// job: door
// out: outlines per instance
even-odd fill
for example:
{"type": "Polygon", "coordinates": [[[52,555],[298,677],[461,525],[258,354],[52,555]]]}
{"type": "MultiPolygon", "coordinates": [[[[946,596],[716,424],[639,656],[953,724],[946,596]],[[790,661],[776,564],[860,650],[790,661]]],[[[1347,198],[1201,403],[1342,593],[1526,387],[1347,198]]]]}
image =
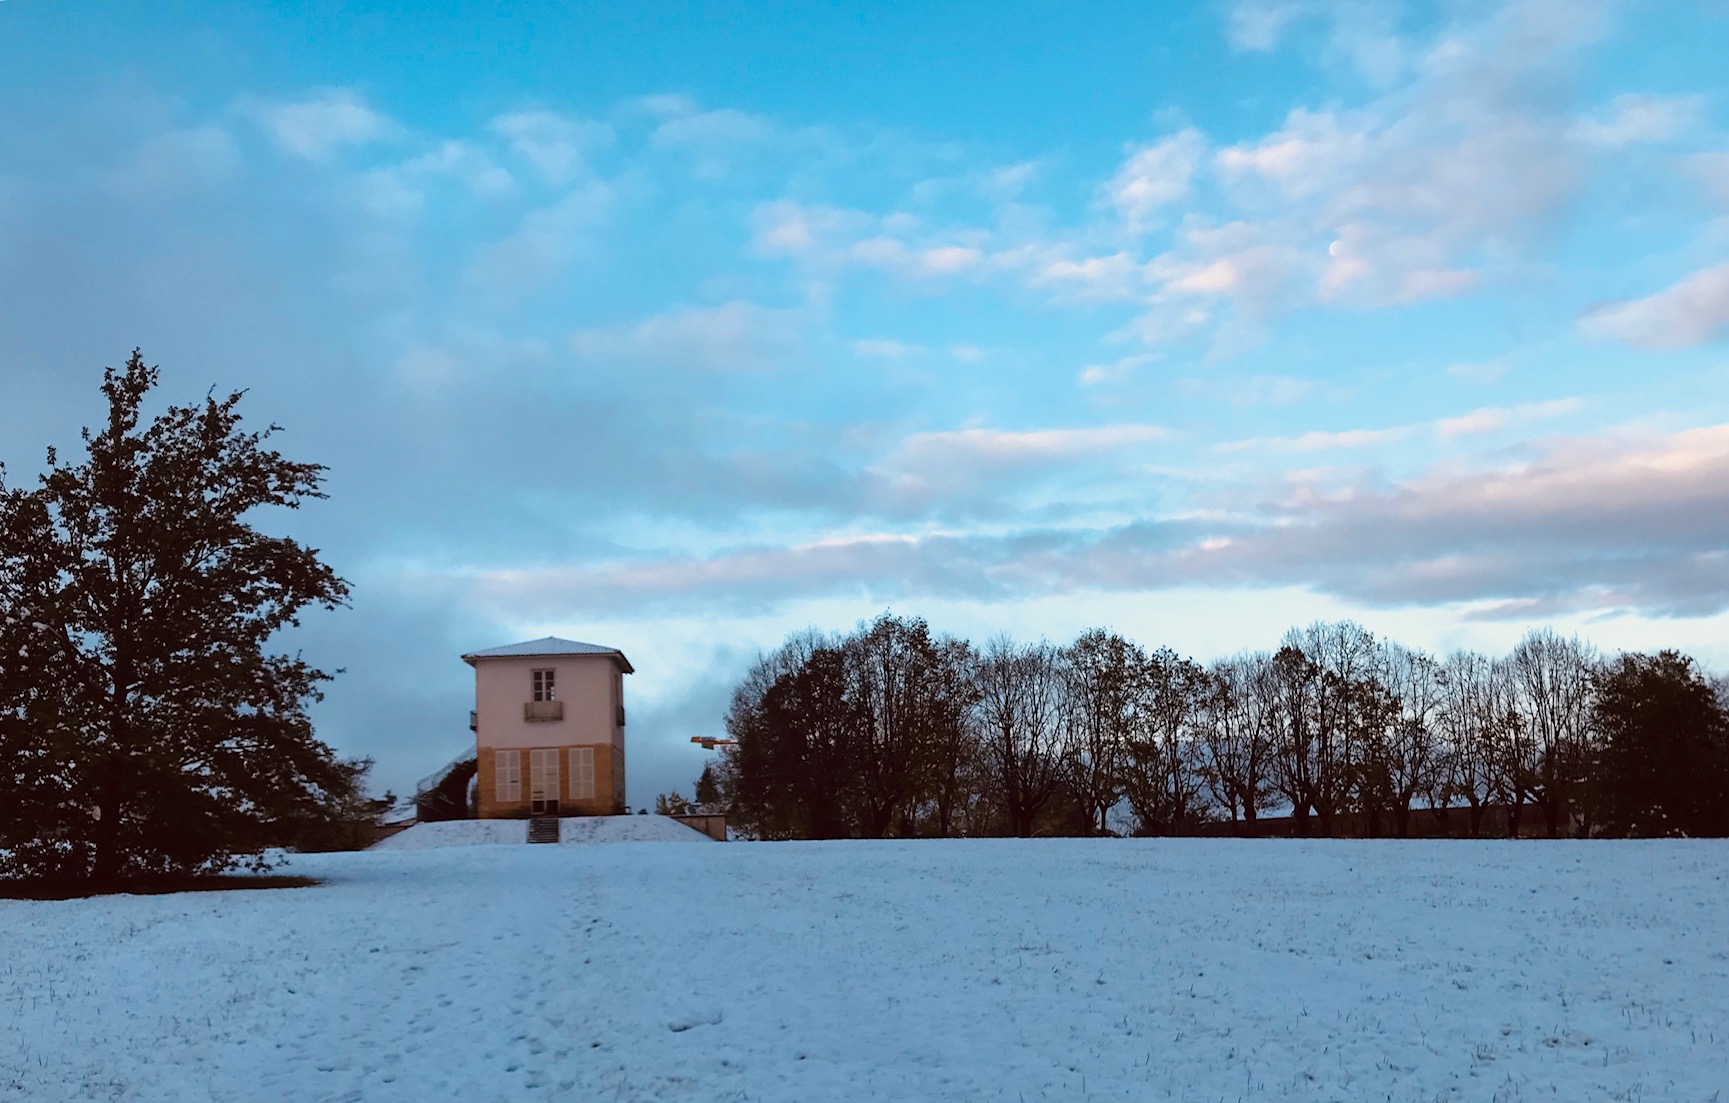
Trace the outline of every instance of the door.
{"type": "Polygon", "coordinates": [[[555,749],[535,749],[530,751],[530,788],[531,810],[534,815],[558,815],[560,786],[559,769],[559,751],[555,749]]]}

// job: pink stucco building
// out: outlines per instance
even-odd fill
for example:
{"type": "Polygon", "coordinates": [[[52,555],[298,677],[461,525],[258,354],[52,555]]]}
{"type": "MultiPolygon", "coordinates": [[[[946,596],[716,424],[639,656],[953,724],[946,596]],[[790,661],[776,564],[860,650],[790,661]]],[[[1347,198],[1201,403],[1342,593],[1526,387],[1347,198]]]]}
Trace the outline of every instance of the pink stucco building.
{"type": "Polygon", "coordinates": [[[545,814],[572,816],[625,812],[625,779],[623,675],[634,671],[624,654],[615,648],[550,637],[462,655],[475,670],[476,690],[473,720],[477,751],[478,817],[505,818],[545,814]]]}

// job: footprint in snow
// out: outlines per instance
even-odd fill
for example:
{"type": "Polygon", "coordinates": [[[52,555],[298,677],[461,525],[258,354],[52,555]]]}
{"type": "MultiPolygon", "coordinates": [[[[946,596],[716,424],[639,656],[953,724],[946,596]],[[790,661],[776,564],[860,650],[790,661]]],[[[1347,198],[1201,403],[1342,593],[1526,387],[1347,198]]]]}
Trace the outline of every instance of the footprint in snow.
{"type": "Polygon", "coordinates": [[[675,1033],[684,1032],[701,1025],[718,1025],[722,1020],[724,1015],[718,1010],[713,1010],[706,1012],[693,1013],[671,1020],[668,1024],[669,1030],[675,1033]]]}

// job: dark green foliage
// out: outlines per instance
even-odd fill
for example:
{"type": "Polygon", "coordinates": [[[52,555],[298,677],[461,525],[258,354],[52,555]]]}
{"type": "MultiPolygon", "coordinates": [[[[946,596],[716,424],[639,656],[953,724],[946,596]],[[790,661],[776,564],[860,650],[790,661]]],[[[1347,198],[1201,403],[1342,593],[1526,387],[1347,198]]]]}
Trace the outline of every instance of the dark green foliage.
{"type": "Polygon", "coordinates": [[[717,779],[734,821],[746,832],[765,838],[830,838],[959,833],[969,788],[965,772],[973,757],[968,717],[974,694],[966,645],[933,637],[924,621],[883,616],[849,636],[832,640],[814,636],[794,637],[785,648],[761,661],[737,692],[726,725],[734,741],[717,779]]]}
{"type": "Polygon", "coordinates": [[[694,786],[694,801],[697,805],[711,809],[718,809],[722,802],[720,781],[712,763],[707,763],[704,767],[694,786]]]}
{"type": "Polygon", "coordinates": [[[167,411],[142,425],[139,408],[158,378],[135,351],[123,369],[104,373],[109,418],[99,433],[85,432],[86,462],[66,466],[50,449],[47,470],[33,491],[0,486],[0,757],[0,874],[111,882],[260,865],[258,853],[351,806],[365,766],[343,763],[315,737],[304,708],[329,676],[295,655],[271,654],[266,645],[309,605],[334,607],[344,603],[348,587],[308,547],[253,529],[247,515],[319,497],[323,467],[290,461],[265,445],[272,431],[242,431],[238,393],[167,411]]]}
{"type": "Polygon", "coordinates": [[[1593,718],[1600,741],[1589,784],[1598,832],[1623,836],[1729,836],[1729,720],[1712,686],[1700,675],[1689,658],[1670,650],[1653,655],[1623,654],[1599,680],[1593,718]]]}

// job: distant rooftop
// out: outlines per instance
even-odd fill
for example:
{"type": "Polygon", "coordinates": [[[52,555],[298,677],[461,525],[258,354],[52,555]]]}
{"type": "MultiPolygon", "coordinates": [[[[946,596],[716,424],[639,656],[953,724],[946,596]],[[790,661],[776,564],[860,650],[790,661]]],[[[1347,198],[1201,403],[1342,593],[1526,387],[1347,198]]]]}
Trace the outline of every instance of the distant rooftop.
{"type": "Polygon", "coordinates": [[[460,657],[472,665],[477,659],[515,657],[530,657],[576,655],[603,655],[615,657],[625,673],[633,673],[634,669],[622,652],[615,648],[589,643],[549,636],[543,638],[467,653],[460,657]]]}

